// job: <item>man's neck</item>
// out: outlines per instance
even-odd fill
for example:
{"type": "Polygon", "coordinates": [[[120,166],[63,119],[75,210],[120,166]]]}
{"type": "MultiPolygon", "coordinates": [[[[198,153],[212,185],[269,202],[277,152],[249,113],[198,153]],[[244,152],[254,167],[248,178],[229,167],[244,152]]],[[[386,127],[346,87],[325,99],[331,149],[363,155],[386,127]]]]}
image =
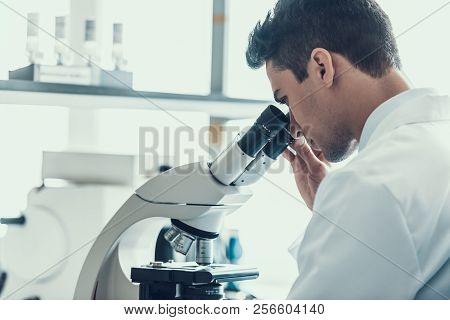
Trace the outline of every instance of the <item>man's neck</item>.
{"type": "Polygon", "coordinates": [[[392,69],[389,73],[381,78],[376,79],[372,78],[365,79],[365,81],[359,82],[359,87],[356,93],[359,96],[353,101],[365,101],[358,106],[354,106],[353,110],[358,110],[358,112],[353,112],[353,117],[352,121],[353,125],[352,129],[354,137],[359,141],[362,133],[363,128],[368,118],[372,112],[384,102],[405,91],[409,90],[409,86],[406,82],[396,70],[392,69]]]}

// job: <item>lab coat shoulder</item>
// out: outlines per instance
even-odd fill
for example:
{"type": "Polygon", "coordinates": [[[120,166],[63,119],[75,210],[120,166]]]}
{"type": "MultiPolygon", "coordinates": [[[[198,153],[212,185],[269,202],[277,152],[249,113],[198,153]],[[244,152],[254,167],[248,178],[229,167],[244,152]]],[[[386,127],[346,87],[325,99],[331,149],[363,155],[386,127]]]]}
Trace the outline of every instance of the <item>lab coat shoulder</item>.
{"type": "Polygon", "coordinates": [[[338,170],[327,177],[319,188],[314,205],[314,214],[306,230],[298,255],[299,276],[288,297],[289,299],[402,299],[413,298],[415,293],[424,284],[420,281],[410,281],[421,278],[414,246],[400,207],[396,200],[387,188],[347,170],[338,170]]]}
{"type": "Polygon", "coordinates": [[[417,257],[424,281],[428,281],[445,262],[449,258],[450,248],[450,186],[450,145],[447,140],[450,135],[450,121],[431,121],[429,122],[418,122],[401,126],[380,136],[363,150],[345,169],[349,173],[357,174],[364,179],[376,184],[381,185],[388,190],[400,208],[416,251],[417,257]]]}

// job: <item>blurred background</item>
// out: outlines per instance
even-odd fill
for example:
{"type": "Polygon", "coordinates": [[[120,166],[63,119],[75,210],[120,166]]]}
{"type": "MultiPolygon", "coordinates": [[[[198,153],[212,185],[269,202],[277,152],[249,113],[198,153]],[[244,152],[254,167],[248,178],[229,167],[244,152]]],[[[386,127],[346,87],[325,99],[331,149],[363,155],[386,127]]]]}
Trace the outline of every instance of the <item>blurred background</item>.
{"type": "MultiPolygon", "coordinates": [[[[9,226],[7,235],[0,240],[0,269],[10,276],[10,292],[34,279],[33,284],[14,294],[11,298],[70,298],[70,294],[54,294],[60,287],[45,291],[51,281],[62,274],[62,270],[52,270],[36,279],[33,277],[95,234],[128,196],[143,182],[168,167],[200,160],[209,160],[230,142],[238,131],[250,125],[272,98],[272,92],[263,68],[255,71],[247,67],[245,57],[248,35],[258,20],[263,18],[276,2],[272,0],[71,0],[1,0],[0,5],[0,144],[2,149],[0,160],[0,217],[14,219],[28,217],[26,228],[18,220],[9,226]],[[77,223],[82,231],[86,221],[96,215],[91,230],[67,236],[77,223]],[[36,192],[42,188],[56,188],[57,192],[44,196],[36,192]],[[100,69],[115,72],[114,83],[100,69]],[[23,266],[30,263],[35,266],[34,271],[23,266]],[[31,65],[33,69],[20,69],[31,65]]],[[[311,214],[299,196],[288,165],[281,159],[276,168],[252,187],[254,195],[246,205],[227,218],[224,234],[238,234],[243,253],[239,263],[258,266],[261,278],[241,286],[259,298],[284,299],[297,275],[295,260],[289,256],[288,246],[304,232],[311,214]]],[[[450,45],[447,34],[450,29],[450,10],[446,8],[423,20],[447,2],[443,0],[415,1],[395,1],[379,0],[380,4],[391,18],[402,58],[403,74],[413,87],[433,87],[444,93],[450,92],[450,83],[446,78],[450,65],[450,45]]]]}

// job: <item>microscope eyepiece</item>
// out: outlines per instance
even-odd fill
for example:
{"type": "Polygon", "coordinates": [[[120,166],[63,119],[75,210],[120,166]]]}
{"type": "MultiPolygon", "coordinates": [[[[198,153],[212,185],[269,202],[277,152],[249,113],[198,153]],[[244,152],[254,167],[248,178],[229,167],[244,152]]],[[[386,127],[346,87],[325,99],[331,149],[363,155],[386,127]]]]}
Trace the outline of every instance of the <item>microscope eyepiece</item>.
{"type": "Polygon", "coordinates": [[[252,126],[243,136],[238,142],[238,144],[241,150],[251,157],[255,157],[260,150],[285,127],[289,121],[289,119],[280,109],[270,104],[260,115],[252,126]]]}
{"type": "MultiPolygon", "coordinates": [[[[260,153],[266,145],[270,143],[275,136],[289,124],[289,118],[282,111],[273,105],[269,105],[261,114],[256,121],[244,135],[239,134],[237,139],[224,150],[210,165],[210,171],[217,180],[226,185],[245,183],[247,179],[241,179],[237,181],[239,177],[248,172],[250,163],[260,160],[260,153]]],[[[270,162],[262,161],[267,167],[270,162]]],[[[277,149],[274,154],[280,150],[277,149]]]]}
{"type": "Polygon", "coordinates": [[[283,129],[279,131],[277,135],[266,145],[263,149],[264,154],[274,160],[291,144],[294,139],[291,135],[289,129],[289,122],[283,129]]]}

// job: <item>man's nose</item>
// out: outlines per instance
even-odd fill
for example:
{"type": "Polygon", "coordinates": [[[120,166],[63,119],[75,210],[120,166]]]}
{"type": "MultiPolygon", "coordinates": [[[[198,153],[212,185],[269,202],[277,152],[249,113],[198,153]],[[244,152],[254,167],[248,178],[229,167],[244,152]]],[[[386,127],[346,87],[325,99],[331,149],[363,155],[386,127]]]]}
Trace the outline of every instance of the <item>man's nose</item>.
{"type": "Polygon", "coordinates": [[[301,135],[301,129],[297,122],[295,120],[292,114],[292,111],[289,112],[290,122],[290,132],[293,138],[296,139],[300,137],[301,135]]]}

